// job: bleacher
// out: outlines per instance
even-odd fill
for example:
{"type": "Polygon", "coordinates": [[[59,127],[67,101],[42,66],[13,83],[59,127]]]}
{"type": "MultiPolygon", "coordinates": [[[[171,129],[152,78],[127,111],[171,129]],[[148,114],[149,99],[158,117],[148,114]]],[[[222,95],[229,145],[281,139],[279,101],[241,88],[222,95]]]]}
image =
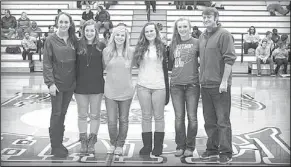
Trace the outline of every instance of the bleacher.
{"type": "MultiPolygon", "coordinates": [[[[266,3],[263,1],[218,1],[223,5],[225,10],[219,10],[220,15],[219,19],[223,27],[230,31],[233,35],[235,39],[235,44],[236,52],[238,57],[235,64],[233,71],[239,73],[250,73],[249,68],[256,68],[252,65],[255,60],[255,56],[250,54],[246,55],[242,55],[242,33],[246,33],[248,29],[251,25],[255,26],[261,38],[265,37],[266,31],[270,31],[274,28],[278,29],[279,34],[284,33],[290,34],[290,14],[283,16],[279,14],[276,16],[270,16],[269,12],[266,9],[266,3]]],[[[48,26],[54,24],[54,20],[57,13],[57,9],[62,9],[62,11],[70,13],[75,21],[76,29],[78,31],[80,24],[81,16],[84,10],[78,9],[74,5],[72,1],[12,1],[10,2],[6,1],[1,3],[1,8],[10,10],[12,15],[18,19],[23,11],[25,11],[30,19],[36,21],[38,25],[44,33],[48,31],[48,26]]],[[[114,26],[123,21],[128,27],[128,29],[131,34],[131,46],[136,44],[141,31],[142,26],[147,22],[146,11],[146,7],[143,2],[127,1],[119,1],[117,5],[112,5],[108,11],[110,14],[114,26]]],[[[179,17],[185,17],[190,19],[192,26],[197,25],[200,30],[204,30],[201,13],[204,7],[202,6],[198,6],[198,10],[177,10],[172,1],[157,1],[157,13],[151,13],[151,20],[154,22],[163,24],[164,28],[162,32],[167,34],[168,44],[170,41],[172,36],[174,23],[179,17]],[[172,5],[167,4],[172,2],[172,5]]],[[[1,40],[1,68],[2,72],[12,71],[17,72],[25,71],[16,69],[18,65],[25,66],[19,62],[24,62],[20,53],[15,55],[5,53],[5,48],[8,46],[19,46],[21,42],[18,40],[13,39],[11,40],[1,40]],[[7,68],[11,66],[8,70],[7,68]]],[[[27,68],[32,68],[32,71],[42,71],[42,63],[38,54],[34,54],[32,63],[27,63],[27,68]]],[[[289,5],[289,1],[282,2],[283,6],[289,5]]],[[[96,9],[92,9],[93,13],[96,14],[96,9]]],[[[103,38],[102,33],[98,37],[103,38]]],[[[4,16],[2,12],[2,17],[4,16]]]]}

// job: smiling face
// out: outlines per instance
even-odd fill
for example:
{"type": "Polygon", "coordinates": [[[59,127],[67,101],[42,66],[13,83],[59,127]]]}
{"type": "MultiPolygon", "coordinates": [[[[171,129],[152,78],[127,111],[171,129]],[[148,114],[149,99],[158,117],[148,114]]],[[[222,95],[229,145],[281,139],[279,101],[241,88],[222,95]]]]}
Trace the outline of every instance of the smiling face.
{"type": "Polygon", "coordinates": [[[181,20],[183,21],[178,21],[177,24],[177,29],[180,36],[183,37],[189,36],[190,32],[191,32],[189,24],[190,23],[186,20],[181,20]]]}
{"type": "Polygon", "coordinates": [[[84,35],[85,33],[85,38],[89,41],[93,41],[94,37],[95,39],[96,33],[95,27],[93,24],[91,25],[86,26],[84,32],[85,32],[84,35]]]}
{"type": "Polygon", "coordinates": [[[203,23],[205,27],[212,27],[210,28],[215,27],[216,27],[218,18],[213,15],[203,15],[203,23]]]}
{"type": "Polygon", "coordinates": [[[114,36],[114,40],[117,46],[118,45],[123,45],[125,41],[126,37],[126,33],[125,30],[121,30],[115,33],[117,34],[114,36]]]}
{"type": "Polygon", "coordinates": [[[59,16],[58,23],[58,27],[59,31],[65,32],[66,30],[67,32],[70,26],[70,21],[68,16],[64,14],[62,14],[59,16]]]}
{"type": "Polygon", "coordinates": [[[145,27],[145,36],[148,41],[152,41],[155,40],[155,39],[157,35],[157,31],[156,33],[155,26],[153,25],[149,25],[145,27]]]}

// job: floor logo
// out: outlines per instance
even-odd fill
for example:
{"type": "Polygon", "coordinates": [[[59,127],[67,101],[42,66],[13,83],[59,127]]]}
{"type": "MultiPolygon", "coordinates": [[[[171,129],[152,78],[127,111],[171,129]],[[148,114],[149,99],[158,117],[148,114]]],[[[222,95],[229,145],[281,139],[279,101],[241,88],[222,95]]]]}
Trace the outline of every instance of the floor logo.
{"type": "MultiPolygon", "coordinates": [[[[207,163],[200,160],[199,155],[201,155],[205,149],[207,138],[204,137],[196,138],[196,148],[193,157],[181,158],[181,159],[174,156],[176,145],[174,140],[165,139],[163,153],[160,157],[151,156],[139,156],[139,151],[143,145],[141,140],[135,139],[136,140],[127,139],[124,146],[124,156],[115,156],[106,154],[107,149],[110,147],[108,139],[99,139],[95,146],[96,150],[96,154],[79,154],[80,146],[80,142],[74,140],[72,143],[68,143],[68,137],[64,141],[64,145],[69,149],[69,155],[67,158],[61,159],[54,158],[50,153],[50,146],[48,137],[44,137],[23,135],[6,133],[1,133],[1,158],[2,162],[50,162],[77,163],[81,162],[86,163],[99,163],[102,165],[108,165],[108,163],[114,163],[118,166],[118,163],[139,164],[145,164],[147,163],[166,166],[173,164],[184,164],[182,163],[192,164],[207,163]]],[[[263,165],[261,164],[280,165],[290,165],[290,148],[280,137],[281,131],[275,127],[267,127],[260,130],[244,134],[233,136],[232,142],[233,154],[233,159],[232,164],[238,164],[242,165],[246,164],[263,165]]]]}

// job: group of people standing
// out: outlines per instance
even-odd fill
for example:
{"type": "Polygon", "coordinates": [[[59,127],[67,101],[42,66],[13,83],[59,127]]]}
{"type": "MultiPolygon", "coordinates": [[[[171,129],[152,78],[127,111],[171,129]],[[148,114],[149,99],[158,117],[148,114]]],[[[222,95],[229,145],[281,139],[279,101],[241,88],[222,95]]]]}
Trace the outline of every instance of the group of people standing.
{"type": "Polygon", "coordinates": [[[219,162],[224,163],[231,161],[232,155],[230,114],[231,98],[231,67],[236,59],[233,39],[230,33],[218,23],[219,14],[215,8],[206,8],[202,14],[206,31],[202,33],[199,39],[191,37],[191,25],[188,19],[180,18],[175,22],[172,40],[168,51],[166,45],[162,42],[158,27],[155,23],[149,22],[144,25],[141,31],[137,45],[133,49],[129,43],[129,33],[125,25],[121,23],[114,27],[106,47],[98,38],[98,33],[93,20],[86,21],[82,29],[82,37],[79,41],[75,35],[75,26],[71,16],[67,13],[62,12],[58,14],[57,21],[58,30],[46,39],[44,51],[44,62],[43,70],[44,80],[49,89],[51,96],[52,110],[49,131],[52,150],[51,154],[57,157],[67,157],[68,151],[62,143],[65,128],[64,121],[67,110],[73,94],[76,98],[78,109],[78,123],[81,146],[80,153],[95,153],[94,145],[97,141],[98,130],[100,123],[100,114],[102,97],[105,96],[105,104],[107,112],[110,147],[107,153],[123,155],[123,148],[127,135],[129,122],[128,118],[131,103],[136,89],[139,102],[142,110],[142,136],[143,146],[139,152],[140,155],[153,155],[158,156],[162,154],[165,131],[164,108],[168,103],[171,96],[175,114],[175,128],[176,134],[175,141],[177,145],[175,156],[192,156],[196,146],[197,124],[197,111],[200,92],[202,96],[203,110],[205,122],[205,128],[208,138],[206,151],[201,155],[202,159],[207,160],[213,157],[219,158],[219,162]],[[136,88],[132,82],[132,66],[138,67],[139,71],[136,88]],[[89,138],[87,131],[87,117],[90,117],[90,127],[89,138]],[[186,112],[188,117],[188,126],[186,134],[185,119],[186,112]],[[153,133],[152,126],[152,117],[154,117],[155,128],[153,133]],[[171,81],[169,81],[168,70],[172,70],[171,81]],[[103,70],[106,70],[106,80],[103,79],[103,70]]]}

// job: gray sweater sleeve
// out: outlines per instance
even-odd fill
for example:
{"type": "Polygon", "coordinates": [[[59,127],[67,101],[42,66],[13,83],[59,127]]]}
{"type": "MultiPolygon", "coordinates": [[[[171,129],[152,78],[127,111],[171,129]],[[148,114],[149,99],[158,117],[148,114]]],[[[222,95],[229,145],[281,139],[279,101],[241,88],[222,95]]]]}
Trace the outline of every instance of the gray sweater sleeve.
{"type": "Polygon", "coordinates": [[[52,61],[53,61],[52,58],[53,54],[52,56],[52,46],[49,39],[48,38],[45,42],[44,48],[43,59],[43,75],[45,84],[49,87],[56,82],[54,80],[53,70],[52,61]]]}
{"type": "Polygon", "coordinates": [[[231,34],[229,33],[223,33],[221,37],[220,44],[220,49],[223,59],[225,63],[226,64],[233,65],[237,57],[235,53],[234,42],[234,41],[231,34]]]}

